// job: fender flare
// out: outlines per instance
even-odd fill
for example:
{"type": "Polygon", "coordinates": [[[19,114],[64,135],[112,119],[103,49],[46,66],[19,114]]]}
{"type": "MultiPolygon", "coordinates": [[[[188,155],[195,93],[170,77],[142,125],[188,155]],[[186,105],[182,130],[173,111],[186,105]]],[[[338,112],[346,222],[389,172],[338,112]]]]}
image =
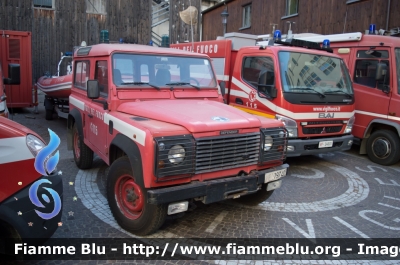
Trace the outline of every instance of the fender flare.
{"type": "Polygon", "coordinates": [[[84,139],[83,130],[82,117],[80,113],[77,109],[72,109],[69,113],[68,117],[67,126],[67,146],[68,150],[72,150],[73,146],[73,134],[72,130],[74,123],[77,124],[78,132],[81,139],[84,139]]]}
{"type": "Polygon", "coordinates": [[[383,119],[373,119],[369,124],[364,133],[364,137],[362,138],[367,138],[370,136],[371,126],[372,128],[374,124],[382,124],[390,126],[395,128],[397,131],[398,136],[400,137],[400,124],[398,124],[398,123],[383,119]]]}
{"type": "Polygon", "coordinates": [[[138,184],[144,187],[143,168],[140,150],[136,143],[123,134],[117,134],[112,141],[110,145],[109,160],[111,166],[112,162],[118,157],[112,157],[114,153],[112,149],[113,146],[117,147],[123,151],[128,157],[130,162],[133,174],[138,184]]]}

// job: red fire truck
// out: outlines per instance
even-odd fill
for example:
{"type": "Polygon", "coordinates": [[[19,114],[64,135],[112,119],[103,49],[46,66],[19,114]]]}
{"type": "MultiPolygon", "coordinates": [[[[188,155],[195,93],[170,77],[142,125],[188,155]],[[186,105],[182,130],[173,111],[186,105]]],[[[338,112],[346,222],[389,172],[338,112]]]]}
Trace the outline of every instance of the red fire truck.
{"type": "Polygon", "coordinates": [[[400,157],[400,44],[400,38],[380,35],[374,35],[376,30],[372,30],[370,34],[363,34],[359,32],[351,33],[328,35],[322,35],[314,34],[314,36],[302,37],[297,38],[321,43],[325,39],[330,39],[330,45],[336,54],[340,55],[346,62],[348,66],[352,77],[356,100],[356,117],[352,132],[355,137],[355,143],[360,144],[360,154],[367,154],[371,161],[383,165],[390,165],[399,161],[400,157]]]}
{"type": "Polygon", "coordinates": [[[37,90],[34,90],[32,76],[32,64],[31,41],[31,32],[18,31],[0,30],[0,63],[2,67],[4,75],[8,76],[8,64],[19,64],[22,78],[19,85],[15,85],[12,87],[6,84],[6,85],[0,89],[3,90],[7,96],[7,104],[8,108],[21,108],[37,106],[38,105],[37,94],[37,90]]]}
{"type": "Polygon", "coordinates": [[[281,184],[281,177],[285,176],[288,165],[282,163],[285,158],[287,132],[282,122],[252,115],[224,104],[210,60],[207,55],[149,46],[126,44],[99,44],[77,49],[74,54],[72,90],[69,98],[70,108],[68,119],[68,147],[72,149],[77,166],[82,169],[89,168],[92,164],[94,152],[110,166],[107,176],[107,197],[113,215],[122,227],[136,234],[145,235],[156,231],[163,223],[167,215],[185,212],[195,200],[206,204],[246,195],[261,201],[267,199],[281,184]]]}
{"type": "MultiPolygon", "coordinates": [[[[0,117],[0,239],[14,239],[18,241],[23,241],[35,238],[47,239],[52,236],[58,227],[58,223],[61,219],[61,212],[57,214],[54,218],[47,220],[42,219],[35,211],[36,207],[32,202],[29,195],[30,188],[33,183],[38,181],[45,182],[46,189],[52,189],[62,198],[62,183],[61,176],[54,174],[47,176],[41,176],[35,169],[34,164],[35,158],[38,153],[45,145],[44,141],[34,132],[23,126],[4,117],[0,117]]],[[[19,65],[11,64],[8,71],[10,78],[4,79],[5,83],[16,86],[19,82],[19,65]]],[[[41,196],[37,195],[43,203],[42,207],[52,207],[55,202],[47,201],[46,190],[43,191],[41,196]]],[[[12,254],[10,253],[3,253],[3,249],[0,247],[0,254],[12,254]]],[[[3,84],[3,77],[0,81],[1,88],[3,84]]],[[[41,193],[38,188],[37,193],[41,193]]]]}
{"type": "Polygon", "coordinates": [[[224,39],[191,43],[173,44],[172,48],[207,54],[213,59],[213,64],[216,70],[218,79],[227,82],[227,103],[234,107],[259,116],[281,120],[285,125],[289,133],[287,152],[288,157],[335,151],[342,151],[350,149],[353,142],[351,132],[354,119],[354,100],[353,89],[346,65],[339,56],[321,50],[316,43],[293,41],[289,43],[282,42],[278,45],[256,46],[257,36],[237,33],[227,33],[224,39]]]}

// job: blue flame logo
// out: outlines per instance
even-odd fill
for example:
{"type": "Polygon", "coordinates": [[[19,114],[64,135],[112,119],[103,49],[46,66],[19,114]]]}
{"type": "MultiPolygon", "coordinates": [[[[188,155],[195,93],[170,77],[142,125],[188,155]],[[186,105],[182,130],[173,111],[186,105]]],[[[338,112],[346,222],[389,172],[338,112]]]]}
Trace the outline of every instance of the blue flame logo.
{"type": "MultiPolygon", "coordinates": [[[[53,172],[57,165],[59,161],[59,150],[53,156],[49,156],[57,149],[60,143],[60,139],[52,130],[48,129],[50,136],[50,141],[48,145],[41,150],[36,157],[34,165],[37,172],[45,176],[47,176],[53,172]]],[[[34,211],[43,219],[48,220],[56,216],[60,212],[61,208],[61,199],[58,193],[54,190],[50,188],[44,187],[45,191],[46,189],[52,197],[54,202],[54,210],[50,213],[43,213],[37,210],[34,211]]],[[[32,203],[36,206],[42,208],[46,208],[39,199],[37,194],[40,185],[44,183],[53,184],[50,180],[46,179],[42,179],[37,181],[32,184],[29,190],[29,197],[32,203]]],[[[42,194],[41,197],[46,203],[50,203],[50,199],[46,194],[42,194]]]]}
{"type": "MultiPolygon", "coordinates": [[[[42,218],[46,220],[50,219],[57,215],[60,212],[61,208],[61,200],[59,194],[55,191],[53,189],[44,187],[44,189],[48,191],[51,195],[53,198],[54,204],[54,208],[52,212],[50,213],[43,213],[37,210],[34,211],[42,218]]],[[[34,205],[41,208],[45,208],[45,207],[40,201],[37,195],[38,189],[41,184],[44,183],[52,184],[49,180],[45,179],[41,179],[32,184],[32,185],[29,190],[29,197],[34,205]]],[[[50,199],[49,198],[46,194],[42,194],[42,198],[45,202],[50,203],[50,199]]]]}
{"type": "Polygon", "coordinates": [[[37,172],[45,176],[48,176],[56,167],[58,163],[59,159],[59,151],[57,150],[58,151],[54,154],[55,155],[50,157],[50,153],[51,154],[56,150],[60,143],[60,139],[52,130],[48,129],[50,136],[50,141],[48,145],[39,151],[38,155],[36,157],[34,165],[37,172]]]}

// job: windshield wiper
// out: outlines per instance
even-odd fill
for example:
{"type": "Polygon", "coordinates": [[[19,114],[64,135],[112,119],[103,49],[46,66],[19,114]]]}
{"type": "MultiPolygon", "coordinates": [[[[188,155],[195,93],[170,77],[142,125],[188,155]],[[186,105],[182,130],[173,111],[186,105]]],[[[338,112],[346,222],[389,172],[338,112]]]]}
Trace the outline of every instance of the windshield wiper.
{"type": "Polygon", "coordinates": [[[128,84],[135,85],[148,85],[157,89],[158,90],[160,90],[160,87],[157,86],[149,83],[141,82],[123,82],[122,85],[130,85],[128,84]]]}
{"type": "Polygon", "coordinates": [[[296,89],[301,90],[308,90],[316,92],[318,94],[323,98],[325,98],[325,94],[314,89],[306,87],[301,87],[303,88],[291,88],[294,90],[298,90],[296,89]]]}
{"type": "Polygon", "coordinates": [[[185,85],[189,85],[197,89],[198,90],[200,90],[200,87],[196,86],[186,82],[177,82],[173,83],[168,83],[164,85],[174,85],[178,86],[185,85]]]}
{"type": "Polygon", "coordinates": [[[340,92],[345,94],[351,98],[352,98],[354,97],[350,94],[342,90],[336,90],[332,91],[328,91],[324,93],[333,93],[340,92]]]}

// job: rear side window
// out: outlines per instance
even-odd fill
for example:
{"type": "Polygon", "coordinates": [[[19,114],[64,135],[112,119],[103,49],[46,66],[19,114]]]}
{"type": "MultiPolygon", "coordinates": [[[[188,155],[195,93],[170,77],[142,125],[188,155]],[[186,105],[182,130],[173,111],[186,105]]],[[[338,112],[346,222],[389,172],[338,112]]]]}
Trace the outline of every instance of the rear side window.
{"type": "Polygon", "coordinates": [[[84,90],[87,90],[87,81],[89,80],[90,66],[89,68],[90,64],[89,61],[77,61],[75,64],[75,69],[74,86],[80,88],[84,90]]]}

